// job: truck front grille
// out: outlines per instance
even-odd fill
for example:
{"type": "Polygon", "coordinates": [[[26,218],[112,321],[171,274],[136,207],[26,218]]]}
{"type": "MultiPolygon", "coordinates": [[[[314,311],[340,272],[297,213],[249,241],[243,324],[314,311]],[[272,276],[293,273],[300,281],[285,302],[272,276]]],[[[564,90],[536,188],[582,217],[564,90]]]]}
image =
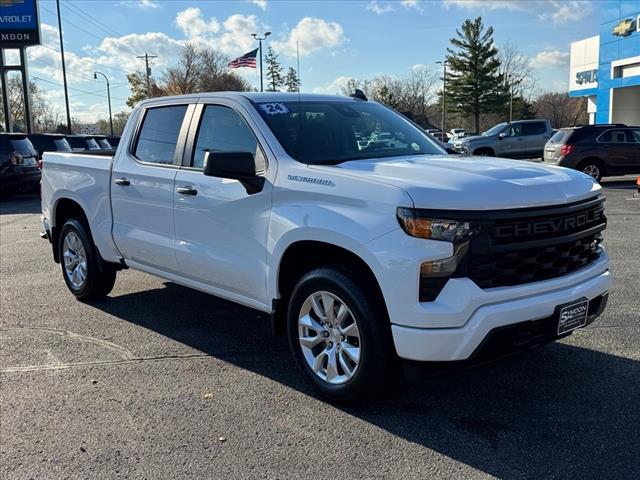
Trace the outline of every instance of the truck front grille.
{"type": "Polygon", "coordinates": [[[556,278],[573,272],[588,265],[598,258],[600,254],[599,245],[602,240],[602,235],[598,233],[570,241],[543,246],[512,250],[495,254],[471,254],[468,263],[468,277],[474,281],[479,287],[486,288],[516,285],[556,278]]]}
{"type": "Polygon", "coordinates": [[[517,285],[560,277],[571,273],[592,263],[599,257],[601,250],[602,232],[606,227],[606,219],[603,206],[604,198],[597,197],[592,199],[564,206],[546,207],[535,209],[506,210],[502,212],[495,212],[496,216],[487,220],[481,220],[482,228],[481,234],[472,240],[469,256],[464,267],[466,275],[482,288],[487,288],[517,285]]]}

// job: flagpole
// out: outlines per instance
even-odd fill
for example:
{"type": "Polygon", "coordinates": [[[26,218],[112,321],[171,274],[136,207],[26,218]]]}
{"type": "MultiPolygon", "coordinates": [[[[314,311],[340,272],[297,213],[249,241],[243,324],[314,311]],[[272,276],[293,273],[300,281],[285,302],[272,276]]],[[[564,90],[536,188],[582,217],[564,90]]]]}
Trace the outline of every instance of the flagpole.
{"type": "Polygon", "coordinates": [[[300,41],[296,40],[296,44],[297,62],[297,73],[299,85],[298,86],[298,90],[300,93],[302,84],[301,81],[300,66],[299,47],[299,42],[300,41]]]}
{"type": "Polygon", "coordinates": [[[262,37],[260,37],[255,33],[250,34],[252,35],[254,39],[259,41],[260,66],[260,91],[263,92],[263,74],[262,45],[262,41],[266,39],[271,33],[272,32],[265,32],[262,37]]]}

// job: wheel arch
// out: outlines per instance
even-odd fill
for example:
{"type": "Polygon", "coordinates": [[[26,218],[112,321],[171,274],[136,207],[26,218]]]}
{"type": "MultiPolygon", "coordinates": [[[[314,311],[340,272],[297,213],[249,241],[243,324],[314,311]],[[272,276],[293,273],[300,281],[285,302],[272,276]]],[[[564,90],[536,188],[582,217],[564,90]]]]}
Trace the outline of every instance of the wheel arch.
{"type": "Polygon", "coordinates": [[[481,146],[483,147],[478,147],[474,149],[472,155],[480,155],[483,153],[487,153],[487,156],[495,156],[495,152],[493,148],[485,146],[481,146]]]}
{"type": "Polygon", "coordinates": [[[58,264],[60,261],[58,247],[58,243],[61,230],[65,222],[71,218],[79,218],[87,228],[89,235],[91,235],[91,231],[88,223],[87,216],[84,209],[79,202],[68,197],[63,197],[56,200],[52,209],[51,228],[51,240],[54,259],[58,264]]]}
{"type": "Polygon", "coordinates": [[[277,297],[274,301],[274,307],[272,317],[272,328],[275,334],[283,334],[286,328],[286,311],[289,298],[298,280],[306,273],[316,268],[335,265],[345,266],[348,272],[357,272],[365,277],[367,284],[367,288],[373,289],[375,295],[387,312],[386,306],[380,285],[373,271],[364,259],[352,251],[338,245],[322,241],[312,240],[299,240],[288,245],[280,258],[276,275],[277,297]]]}

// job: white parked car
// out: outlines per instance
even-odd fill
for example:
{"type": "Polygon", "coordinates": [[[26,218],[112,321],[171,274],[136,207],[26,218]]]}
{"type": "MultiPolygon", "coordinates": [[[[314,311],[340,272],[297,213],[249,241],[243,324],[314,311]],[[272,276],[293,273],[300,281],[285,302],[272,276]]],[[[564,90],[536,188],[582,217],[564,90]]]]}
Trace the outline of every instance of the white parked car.
{"type": "Polygon", "coordinates": [[[129,267],[272,314],[274,331],[287,333],[294,358],[322,395],[338,401],[372,399],[394,378],[399,359],[432,362],[452,362],[531,347],[566,336],[593,321],[603,311],[611,283],[607,254],[601,243],[606,222],[599,184],[578,171],[498,159],[451,156],[401,115],[377,103],[355,98],[277,93],[212,93],[150,99],[134,108],[114,157],[67,153],[44,153],[41,220],[68,289],[81,301],[104,297],[112,290],[118,270],[129,267]]]}

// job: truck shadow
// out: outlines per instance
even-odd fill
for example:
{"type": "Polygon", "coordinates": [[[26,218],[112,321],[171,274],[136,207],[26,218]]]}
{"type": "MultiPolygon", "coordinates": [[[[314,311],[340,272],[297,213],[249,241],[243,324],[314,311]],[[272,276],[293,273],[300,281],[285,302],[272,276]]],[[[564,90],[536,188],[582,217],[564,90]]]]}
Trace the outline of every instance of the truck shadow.
{"type": "Polygon", "coordinates": [[[26,214],[41,213],[41,204],[39,192],[37,193],[16,194],[11,196],[6,196],[0,197],[0,215],[19,214],[26,214]]]}
{"type": "MultiPolygon", "coordinates": [[[[433,376],[422,382],[403,383],[391,398],[369,406],[336,408],[407,440],[436,451],[498,478],[640,478],[640,362],[566,344],[553,344],[539,350],[474,369],[433,376]]],[[[112,297],[94,305],[101,310],[309,395],[314,393],[292,363],[285,338],[272,338],[267,315],[167,282],[164,288],[112,297]]]]}

